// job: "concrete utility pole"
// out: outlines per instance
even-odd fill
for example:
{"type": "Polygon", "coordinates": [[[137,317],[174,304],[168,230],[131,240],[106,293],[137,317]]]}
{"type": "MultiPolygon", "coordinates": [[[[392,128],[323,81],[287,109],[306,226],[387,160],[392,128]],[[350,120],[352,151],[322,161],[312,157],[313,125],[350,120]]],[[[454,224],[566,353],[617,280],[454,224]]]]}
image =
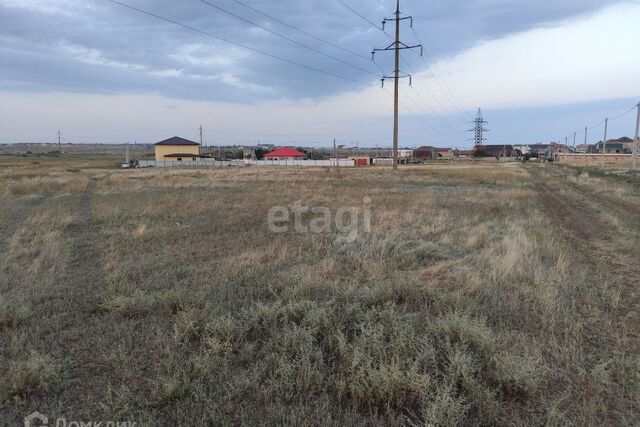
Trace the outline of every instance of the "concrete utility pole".
{"type": "Polygon", "coordinates": [[[397,7],[395,17],[396,22],[395,41],[395,52],[394,54],[395,58],[394,81],[394,119],[393,142],[393,169],[397,171],[398,165],[398,148],[399,126],[399,78],[400,74],[399,70],[400,52],[399,48],[400,32],[400,17],[399,0],[397,0],[397,7]]]}
{"type": "Polygon", "coordinates": [[[395,22],[395,41],[390,45],[383,49],[375,49],[372,53],[372,60],[374,60],[376,51],[394,51],[395,63],[395,69],[392,77],[384,76],[382,79],[382,86],[383,88],[385,79],[394,79],[394,119],[393,142],[393,169],[397,171],[398,165],[398,148],[399,126],[399,79],[408,77],[411,85],[411,75],[403,76],[400,75],[400,50],[405,49],[421,48],[421,56],[423,55],[422,45],[408,46],[400,41],[400,25],[402,20],[410,20],[410,26],[413,27],[413,18],[409,16],[405,17],[401,17],[400,6],[400,0],[397,0],[397,7],[393,18],[385,18],[382,23],[383,27],[383,32],[387,22],[395,22]]]}
{"type": "Polygon", "coordinates": [[[637,168],[637,161],[638,151],[640,143],[640,101],[637,106],[638,111],[637,114],[636,130],[635,135],[635,140],[633,154],[633,169],[636,170],[637,168]]]}
{"type": "Polygon", "coordinates": [[[574,132],[573,139],[573,155],[575,158],[576,150],[576,142],[577,132],[574,132]]]}
{"type": "Polygon", "coordinates": [[[61,154],[61,132],[59,129],[57,134],[58,146],[58,150],[61,154]]]}
{"type": "Polygon", "coordinates": [[[333,142],[333,153],[334,161],[337,168],[338,165],[337,153],[336,144],[336,140],[334,137],[333,142]]]}
{"type": "Polygon", "coordinates": [[[585,127],[585,141],[584,141],[586,153],[588,153],[588,127],[585,127]]]}
{"type": "Polygon", "coordinates": [[[200,152],[202,156],[203,154],[204,156],[205,152],[203,144],[203,130],[202,125],[200,125],[199,130],[199,134],[200,152]]]}
{"type": "Polygon", "coordinates": [[[604,130],[603,148],[602,151],[602,167],[604,170],[605,166],[606,152],[607,139],[608,123],[609,119],[607,118],[605,119],[604,130]]]}

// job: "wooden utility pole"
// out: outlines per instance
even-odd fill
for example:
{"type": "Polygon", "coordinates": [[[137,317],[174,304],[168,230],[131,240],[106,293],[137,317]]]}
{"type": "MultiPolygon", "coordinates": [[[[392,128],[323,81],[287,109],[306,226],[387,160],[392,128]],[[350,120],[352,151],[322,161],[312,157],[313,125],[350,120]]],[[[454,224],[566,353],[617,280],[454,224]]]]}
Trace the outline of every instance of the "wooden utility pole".
{"type": "Polygon", "coordinates": [[[58,130],[57,136],[58,146],[58,150],[60,154],[61,152],[61,132],[62,131],[58,130]]]}
{"type": "Polygon", "coordinates": [[[394,51],[395,65],[394,72],[392,77],[385,76],[381,79],[383,88],[385,79],[394,79],[394,120],[392,157],[393,155],[393,166],[394,172],[398,167],[398,149],[399,127],[399,82],[400,78],[408,77],[411,85],[411,75],[400,76],[400,50],[405,49],[421,48],[421,57],[423,53],[422,45],[409,46],[401,42],[400,37],[400,29],[401,21],[406,20],[410,20],[410,26],[413,27],[413,18],[410,16],[401,17],[400,6],[400,0],[397,0],[397,6],[393,18],[385,18],[383,21],[383,31],[387,22],[395,22],[395,39],[391,45],[383,49],[375,49],[372,53],[372,60],[375,59],[375,53],[378,51],[394,51]]]}
{"type": "Polygon", "coordinates": [[[577,132],[574,132],[573,139],[573,155],[575,158],[576,150],[576,142],[577,132]]]}
{"type": "Polygon", "coordinates": [[[605,166],[606,154],[607,136],[608,128],[608,123],[609,119],[607,118],[605,119],[604,130],[604,135],[602,153],[602,167],[604,170],[605,166]]]}

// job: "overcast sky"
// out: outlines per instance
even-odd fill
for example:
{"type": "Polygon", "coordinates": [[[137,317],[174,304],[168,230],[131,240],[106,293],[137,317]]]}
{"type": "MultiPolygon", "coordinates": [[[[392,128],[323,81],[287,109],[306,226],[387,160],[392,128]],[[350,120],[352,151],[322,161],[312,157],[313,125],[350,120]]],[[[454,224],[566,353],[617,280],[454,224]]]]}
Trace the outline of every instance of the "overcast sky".
{"type": "MultiPolygon", "coordinates": [[[[388,37],[336,0],[206,0],[126,0],[122,2],[210,34],[190,30],[104,0],[0,0],[0,142],[50,142],[59,127],[68,142],[153,142],[174,135],[196,138],[198,125],[203,124],[208,144],[245,144],[259,141],[283,145],[329,145],[333,137],[350,146],[358,141],[361,146],[390,146],[392,105],[390,80],[380,89],[380,74],[393,71],[392,54],[377,53],[376,64],[370,62],[370,50],[390,44],[388,37]],[[255,12],[241,2],[317,37],[313,38],[255,12]],[[267,28],[271,33],[223,12],[220,8],[267,28]]],[[[556,140],[628,110],[640,100],[640,64],[636,47],[640,36],[640,1],[600,0],[460,0],[404,0],[401,10],[414,16],[414,30],[403,25],[403,40],[408,44],[425,43],[425,58],[407,51],[403,53],[402,72],[413,75],[413,87],[402,81],[402,145],[464,146],[469,135],[465,133],[478,107],[482,107],[492,132],[488,135],[490,143],[523,143],[556,140]]],[[[391,0],[342,0],[369,21],[378,23],[396,7],[391,0]]],[[[633,135],[635,116],[631,113],[611,123],[611,136],[633,135]]],[[[590,142],[595,142],[603,131],[597,127],[589,131],[590,142]]]]}

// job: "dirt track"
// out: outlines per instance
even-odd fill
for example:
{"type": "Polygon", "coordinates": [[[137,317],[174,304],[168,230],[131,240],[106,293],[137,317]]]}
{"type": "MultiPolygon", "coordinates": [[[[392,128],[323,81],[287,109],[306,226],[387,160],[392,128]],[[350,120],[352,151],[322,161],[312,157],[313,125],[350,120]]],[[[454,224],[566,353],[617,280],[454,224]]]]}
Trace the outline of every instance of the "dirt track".
{"type": "MultiPolygon", "coordinates": [[[[536,188],[539,198],[549,214],[550,222],[558,227],[574,249],[578,265],[586,271],[591,280],[609,283],[620,290],[620,301],[611,319],[619,325],[629,321],[630,313],[637,313],[640,309],[640,298],[638,290],[640,283],[640,248],[636,247],[630,251],[624,250],[620,242],[632,238],[637,239],[640,232],[640,206],[592,188],[584,184],[573,182],[566,171],[552,166],[529,168],[529,172],[536,178],[536,188]],[[629,233],[624,233],[607,219],[607,215],[614,218],[617,223],[624,224],[629,233]]],[[[630,351],[636,354],[640,351],[640,334],[627,328],[619,328],[628,331],[628,336],[617,337],[618,344],[623,344],[619,351],[630,351]]]]}

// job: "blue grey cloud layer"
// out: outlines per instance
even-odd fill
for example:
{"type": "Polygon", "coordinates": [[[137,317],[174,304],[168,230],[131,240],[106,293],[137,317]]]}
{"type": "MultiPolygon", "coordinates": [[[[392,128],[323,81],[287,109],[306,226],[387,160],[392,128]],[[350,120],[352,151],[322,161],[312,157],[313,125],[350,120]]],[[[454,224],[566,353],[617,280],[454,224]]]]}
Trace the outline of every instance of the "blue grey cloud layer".
{"type": "MultiPolygon", "coordinates": [[[[316,73],[223,43],[115,5],[105,0],[80,1],[76,0],[3,0],[0,7],[0,90],[51,91],[71,91],[97,93],[154,93],[176,98],[244,102],[263,98],[328,96],[344,90],[358,88],[358,84],[316,73]]],[[[591,13],[618,0],[513,1],[503,0],[422,1],[404,0],[402,9],[415,17],[415,27],[424,42],[431,59],[453,55],[482,40],[557,22],[581,14],[591,13]]],[[[350,78],[367,82],[375,77],[302,48],[223,14],[198,0],[122,0],[132,5],[259,49],[350,78]]],[[[373,46],[385,46],[386,37],[333,0],[282,0],[274,1],[242,0],[255,7],[318,36],[367,56],[373,46]]],[[[378,71],[370,62],[325,45],[271,21],[230,0],[207,0],[358,67],[378,71]]],[[[344,0],[371,20],[377,23],[393,6],[391,0],[344,0]]],[[[415,35],[404,27],[406,42],[415,42],[415,35]]],[[[382,67],[390,69],[390,58],[380,57],[382,67]]],[[[420,65],[415,58],[408,54],[406,59],[420,65]]]]}

